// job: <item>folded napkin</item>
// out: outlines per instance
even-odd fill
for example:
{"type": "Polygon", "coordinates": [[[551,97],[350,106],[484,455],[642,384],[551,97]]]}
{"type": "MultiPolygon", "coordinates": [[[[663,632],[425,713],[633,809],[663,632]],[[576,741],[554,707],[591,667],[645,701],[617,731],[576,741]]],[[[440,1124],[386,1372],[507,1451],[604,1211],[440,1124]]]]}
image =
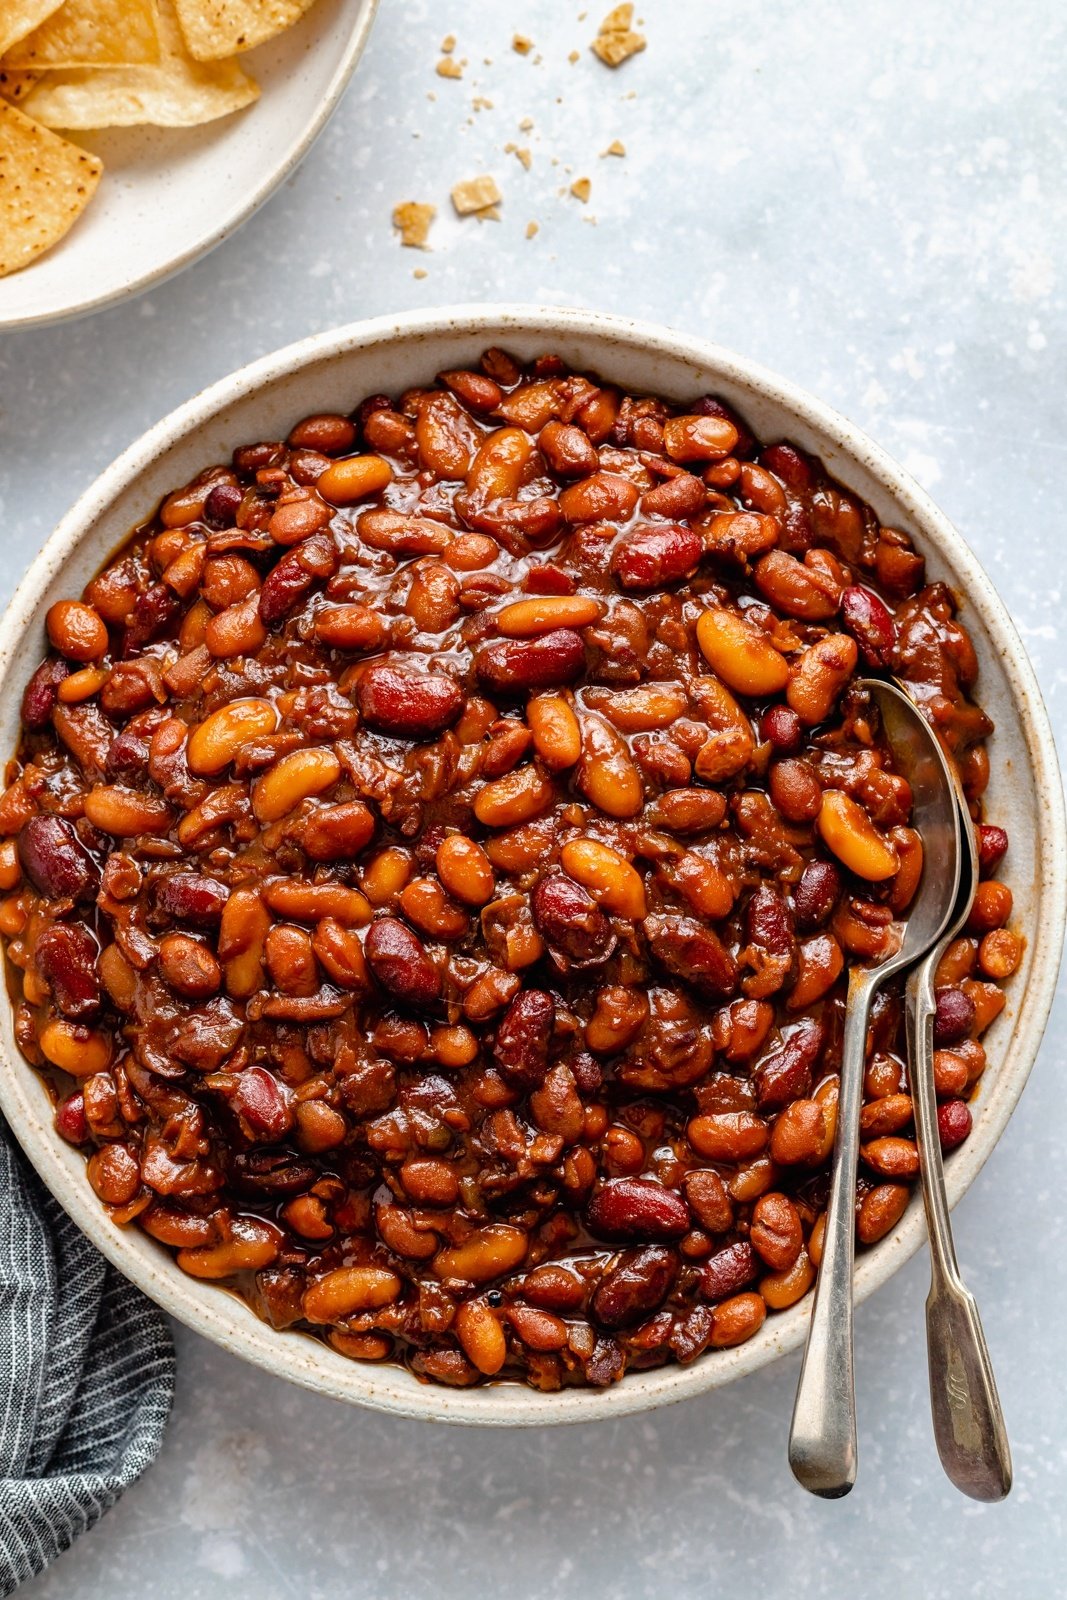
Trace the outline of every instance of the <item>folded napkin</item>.
{"type": "Polygon", "coordinates": [[[172,1402],[176,1361],[166,1318],[101,1256],[43,1187],[22,1156],[5,1124],[0,1120],[0,1188],[8,1198],[0,1214],[0,1593],[6,1596],[45,1567],[108,1510],[157,1455],[172,1402]]]}

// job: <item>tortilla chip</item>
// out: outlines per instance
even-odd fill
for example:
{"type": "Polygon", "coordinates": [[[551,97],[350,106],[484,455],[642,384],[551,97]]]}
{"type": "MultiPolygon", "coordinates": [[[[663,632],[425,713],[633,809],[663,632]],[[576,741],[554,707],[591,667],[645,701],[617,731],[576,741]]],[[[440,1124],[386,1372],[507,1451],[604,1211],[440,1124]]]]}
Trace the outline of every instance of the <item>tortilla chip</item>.
{"type": "Polygon", "coordinates": [[[0,0],[0,57],[38,26],[62,4],[64,0],[0,0]]]}
{"type": "Polygon", "coordinates": [[[0,99],[16,104],[25,98],[29,91],[38,80],[40,74],[29,72],[8,72],[0,67],[0,99]]]}
{"type": "Polygon", "coordinates": [[[103,169],[101,160],[45,129],[8,103],[0,103],[0,276],[19,270],[62,238],[90,201],[103,169]]]}
{"type": "Polygon", "coordinates": [[[67,0],[64,5],[9,52],[3,63],[5,67],[39,70],[155,63],[160,60],[160,48],[154,0],[67,0]]]}
{"type": "Polygon", "coordinates": [[[243,108],[259,97],[258,85],[234,62],[200,64],[187,54],[170,0],[161,0],[159,11],[161,58],[158,66],[114,67],[91,71],[49,72],[34,86],[23,102],[26,111],[50,128],[85,129],[146,124],[161,126],[189,126],[207,122],[243,108]]]}
{"type": "Polygon", "coordinates": [[[254,47],[272,38],[294,24],[312,4],[314,0],[175,0],[178,18],[190,53],[198,60],[217,60],[254,47]]]}

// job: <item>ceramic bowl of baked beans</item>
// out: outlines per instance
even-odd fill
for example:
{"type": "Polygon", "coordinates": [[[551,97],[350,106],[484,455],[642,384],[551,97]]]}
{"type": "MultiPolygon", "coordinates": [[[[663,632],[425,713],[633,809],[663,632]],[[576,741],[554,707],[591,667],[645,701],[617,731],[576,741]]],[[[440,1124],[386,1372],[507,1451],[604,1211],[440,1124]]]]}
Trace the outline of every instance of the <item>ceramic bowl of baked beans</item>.
{"type": "MultiPolygon", "coordinates": [[[[0,1105],[46,1185],[107,1257],[169,1312],[236,1354],[319,1392],[408,1416],[500,1425],[588,1420],[684,1399],[751,1371],[801,1343],[822,1246],[847,973],[893,946],[923,872],[923,842],[863,678],[892,673],[915,694],[959,766],[983,870],[973,915],[938,971],[935,1073],[950,1200],[959,1200],[1001,1134],[1034,1061],[1056,980],[1065,910],[1064,825],[1056,754],[1035,679],[1010,619],[961,536],[880,448],[814,399],[739,357],[672,332],[581,312],[489,308],[370,322],[308,340],[246,368],[172,414],[118,460],[65,518],[19,588],[3,631],[0,734],[9,763],[0,808],[0,927],[9,964],[0,1105]]],[[[923,1239],[899,989],[888,991],[874,1011],[864,1089],[855,1292],[865,1298],[923,1239]]]]}

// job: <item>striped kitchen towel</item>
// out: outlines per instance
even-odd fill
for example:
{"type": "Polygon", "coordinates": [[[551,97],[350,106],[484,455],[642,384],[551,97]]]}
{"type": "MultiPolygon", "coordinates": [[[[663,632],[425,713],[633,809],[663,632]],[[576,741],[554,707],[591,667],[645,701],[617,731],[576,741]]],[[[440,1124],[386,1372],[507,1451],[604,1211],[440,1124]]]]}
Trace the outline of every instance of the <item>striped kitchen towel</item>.
{"type": "Polygon", "coordinates": [[[0,1591],[5,1597],[47,1565],[107,1511],[157,1455],[172,1402],[176,1362],[166,1318],[108,1264],[42,1186],[0,1120],[0,1186],[8,1199],[0,1215],[0,1591]]]}

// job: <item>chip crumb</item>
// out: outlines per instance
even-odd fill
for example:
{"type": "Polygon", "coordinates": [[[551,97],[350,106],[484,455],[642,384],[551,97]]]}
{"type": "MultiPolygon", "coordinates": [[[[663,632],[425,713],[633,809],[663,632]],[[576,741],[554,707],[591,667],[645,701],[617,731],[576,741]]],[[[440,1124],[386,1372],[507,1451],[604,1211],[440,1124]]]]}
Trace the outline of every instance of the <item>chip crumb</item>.
{"type": "Polygon", "coordinates": [[[588,202],[591,192],[591,180],[586,176],[575,180],[570,187],[570,193],[583,204],[588,202]]]}
{"type": "Polygon", "coordinates": [[[501,202],[503,197],[494,178],[490,174],[458,182],[451,190],[451,197],[454,208],[459,216],[484,213],[501,202]]]}
{"type": "Polygon", "coordinates": [[[626,148],[620,140],[614,139],[600,154],[602,158],[610,156],[623,157],[626,155],[626,148]]]}
{"type": "Polygon", "coordinates": [[[428,275],[427,269],[422,267],[413,268],[413,277],[416,279],[425,279],[428,275]]]}
{"type": "Polygon", "coordinates": [[[436,65],[436,72],[440,77],[454,80],[461,79],[463,75],[463,64],[446,55],[436,65]]]}
{"type": "Polygon", "coordinates": [[[539,230],[539,225],[537,221],[532,220],[526,225],[525,236],[528,240],[535,237],[539,230]]]}
{"type": "Polygon", "coordinates": [[[512,37],[511,48],[521,55],[527,55],[533,49],[533,41],[529,38],[517,33],[512,37]]]}
{"type": "Polygon", "coordinates": [[[440,48],[443,54],[450,54],[454,51],[456,43],[456,37],[452,34],[448,34],[442,41],[440,48]]]}
{"type": "Polygon", "coordinates": [[[610,67],[615,68],[631,56],[643,51],[646,46],[646,38],[632,29],[634,5],[627,3],[615,7],[601,22],[597,36],[590,47],[600,60],[610,67]]]}
{"type": "Polygon", "coordinates": [[[526,116],[518,124],[519,130],[525,132],[531,131],[534,127],[534,121],[532,117],[526,116]]]}
{"type": "Polygon", "coordinates": [[[532,155],[530,149],[526,147],[520,147],[509,141],[505,146],[505,153],[514,154],[523,166],[525,170],[530,171],[532,162],[532,155]]]}
{"type": "Polygon", "coordinates": [[[580,52],[576,50],[572,50],[568,55],[568,61],[572,64],[577,63],[580,59],[580,52]]]}
{"type": "Polygon", "coordinates": [[[494,109],[494,105],[493,101],[484,96],[475,96],[472,100],[472,106],[475,111],[488,110],[494,109]]]}
{"type": "Polygon", "coordinates": [[[400,232],[402,246],[408,247],[428,249],[427,239],[430,227],[436,214],[436,207],[411,201],[399,204],[394,209],[392,215],[393,226],[400,232]]]}

